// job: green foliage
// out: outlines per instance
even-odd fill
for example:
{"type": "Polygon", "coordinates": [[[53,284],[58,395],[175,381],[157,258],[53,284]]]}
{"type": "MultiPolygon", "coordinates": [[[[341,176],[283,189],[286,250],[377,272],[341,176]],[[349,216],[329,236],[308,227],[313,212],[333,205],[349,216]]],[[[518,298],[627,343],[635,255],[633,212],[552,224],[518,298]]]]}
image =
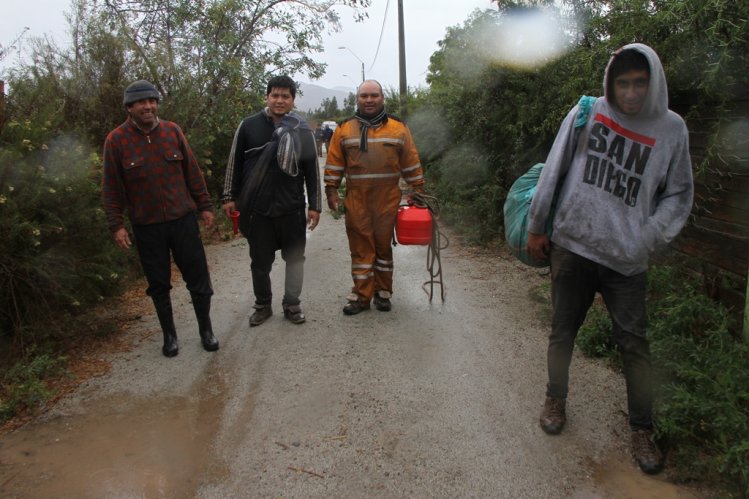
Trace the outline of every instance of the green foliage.
{"type": "Polygon", "coordinates": [[[29,356],[16,363],[0,377],[0,422],[3,422],[23,410],[33,410],[43,405],[53,394],[44,381],[44,379],[57,376],[64,372],[66,358],[43,353],[33,353],[29,356]]]}
{"type": "Polygon", "coordinates": [[[355,113],[357,105],[357,100],[356,95],[351,91],[344,100],[344,104],[340,114],[344,117],[343,118],[351,116],[355,113]]]}
{"type": "Polygon", "coordinates": [[[617,346],[613,340],[611,332],[612,328],[612,323],[605,306],[602,302],[595,302],[591,308],[585,322],[581,327],[578,332],[575,343],[586,356],[594,358],[605,358],[617,365],[621,365],[621,360],[618,351],[617,346]]]}
{"type": "Polygon", "coordinates": [[[12,121],[7,125],[2,136],[4,147],[0,152],[0,231],[4,236],[0,241],[0,335],[13,337],[16,345],[33,344],[35,340],[22,334],[41,334],[50,327],[33,328],[32,324],[43,323],[63,313],[74,313],[103,300],[117,291],[128,266],[127,257],[111,243],[102,211],[99,207],[99,157],[71,136],[44,137],[49,132],[29,121],[22,123],[12,121]]]}
{"type": "MultiPolygon", "coordinates": [[[[648,333],[656,382],[655,412],[658,436],[670,447],[669,457],[673,469],[682,480],[707,481],[722,485],[740,495],[749,495],[749,359],[749,345],[734,339],[729,331],[728,312],[700,291],[698,285],[687,278],[675,267],[655,266],[649,273],[648,306],[648,333]]],[[[619,355],[611,339],[611,323],[604,306],[592,307],[575,343],[587,355],[607,358],[619,364],[619,355]]]]}
{"type": "Polygon", "coordinates": [[[346,196],[346,191],[347,187],[345,178],[344,178],[338,189],[338,192],[340,201],[337,210],[330,210],[330,213],[335,220],[339,220],[341,217],[345,216],[345,205],[344,201],[346,196]]]}
{"type": "Polygon", "coordinates": [[[414,114],[422,104],[420,100],[421,96],[426,94],[425,90],[418,88],[414,88],[408,87],[402,99],[399,91],[392,87],[387,87],[383,89],[385,100],[385,109],[387,113],[394,115],[403,120],[410,122],[414,114]]]}
{"type": "Polygon", "coordinates": [[[334,121],[339,123],[344,120],[350,117],[355,113],[356,105],[356,95],[351,91],[343,101],[343,108],[338,108],[338,101],[335,97],[323,99],[320,107],[308,114],[308,119],[312,121],[334,121]]]}
{"type": "MultiPolygon", "coordinates": [[[[461,220],[461,229],[466,229],[473,240],[487,241],[501,234],[503,225],[501,214],[506,193],[513,181],[533,164],[544,160],[561,120],[580,96],[579,86],[555,75],[562,74],[578,74],[561,61],[553,62],[541,68],[528,70],[505,67],[488,59],[479,34],[502,22],[501,14],[495,11],[475,12],[462,28],[450,28],[438,52],[432,55],[428,80],[431,85],[429,91],[417,96],[416,111],[411,116],[412,129],[430,180],[430,188],[443,202],[443,217],[461,220]],[[477,222],[462,225],[466,217],[477,222]],[[558,81],[558,85],[548,85],[548,81],[558,81]],[[467,189],[466,181],[475,183],[467,189]]],[[[583,88],[589,87],[587,80],[583,88]]]]}
{"type": "Polygon", "coordinates": [[[749,494],[749,366],[749,346],[732,337],[729,331],[729,316],[725,308],[718,305],[702,293],[696,283],[685,280],[675,268],[661,267],[652,270],[650,292],[653,302],[649,316],[649,330],[655,367],[660,374],[656,412],[659,435],[672,445],[671,456],[679,466],[679,472],[683,479],[708,479],[724,482],[726,486],[735,486],[741,495],[749,494]]]}
{"type": "Polygon", "coordinates": [[[480,149],[469,144],[451,149],[431,166],[428,188],[433,191],[440,192],[441,216],[450,224],[454,224],[459,232],[475,243],[483,244],[496,237],[501,215],[501,202],[507,194],[495,183],[490,181],[490,173],[487,158],[480,153],[480,149]]]}
{"type": "MultiPolygon", "coordinates": [[[[353,110],[349,113],[347,113],[348,107],[343,110],[339,109],[337,99],[334,95],[332,98],[324,98],[320,107],[310,113],[309,118],[314,121],[334,121],[339,122],[344,119],[353,114],[353,110]]],[[[354,93],[350,93],[346,101],[347,102],[355,101],[354,93]]]]}

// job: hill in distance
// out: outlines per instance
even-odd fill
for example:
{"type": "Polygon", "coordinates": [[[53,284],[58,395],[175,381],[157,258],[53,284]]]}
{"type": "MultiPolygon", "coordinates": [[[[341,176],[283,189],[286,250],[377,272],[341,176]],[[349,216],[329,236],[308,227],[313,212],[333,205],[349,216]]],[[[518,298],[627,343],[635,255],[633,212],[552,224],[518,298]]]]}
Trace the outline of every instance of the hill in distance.
{"type": "Polygon", "coordinates": [[[348,89],[337,87],[331,89],[310,83],[300,82],[298,92],[295,101],[295,106],[297,110],[307,112],[313,111],[321,107],[323,100],[327,98],[329,99],[336,98],[339,108],[343,108],[343,103],[350,93],[354,92],[354,88],[348,89]]]}

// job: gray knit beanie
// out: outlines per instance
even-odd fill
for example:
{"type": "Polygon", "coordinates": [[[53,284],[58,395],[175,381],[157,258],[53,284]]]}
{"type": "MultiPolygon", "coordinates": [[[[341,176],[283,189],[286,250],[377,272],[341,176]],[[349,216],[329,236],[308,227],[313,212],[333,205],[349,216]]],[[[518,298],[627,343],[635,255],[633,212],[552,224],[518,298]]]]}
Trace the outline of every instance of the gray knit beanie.
{"type": "Polygon", "coordinates": [[[128,85],[124,92],[123,104],[127,106],[128,105],[143,99],[155,99],[158,101],[160,98],[160,94],[154,85],[145,80],[139,80],[128,85]]]}

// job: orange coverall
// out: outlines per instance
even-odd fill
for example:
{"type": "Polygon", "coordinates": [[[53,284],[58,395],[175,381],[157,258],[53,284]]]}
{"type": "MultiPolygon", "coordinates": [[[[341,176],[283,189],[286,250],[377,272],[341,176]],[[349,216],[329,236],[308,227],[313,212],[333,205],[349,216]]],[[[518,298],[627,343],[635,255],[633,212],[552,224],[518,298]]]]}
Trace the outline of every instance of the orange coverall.
{"type": "Polygon", "coordinates": [[[357,118],[349,119],[336,129],[331,140],[324,172],[325,191],[338,188],[345,176],[346,193],[344,203],[346,228],[352,261],[351,272],[354,284],[352,291],[360,302],[369,303],[376,291],[384,298],[389,298],[392,293],[393,267],[393,253],[391,244],[397,213],[401,198],[399,180],[401,176],[414,191],[423,191],[424,179],[419,157],[410,132],[405,123],[389,114],[386,123],[368,130],[367,151],[360,151],[360,128],[357,118]]]}

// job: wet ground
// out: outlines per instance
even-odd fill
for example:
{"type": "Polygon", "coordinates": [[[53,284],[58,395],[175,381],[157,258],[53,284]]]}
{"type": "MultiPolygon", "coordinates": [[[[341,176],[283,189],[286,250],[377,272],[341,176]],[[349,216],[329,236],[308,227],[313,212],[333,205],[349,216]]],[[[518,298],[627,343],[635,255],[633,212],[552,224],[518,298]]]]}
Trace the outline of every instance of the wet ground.
{"type": "MultiPolygon", "coordinates": [[[[115,355],[111,373],[87,383],[39,420],[0,438],[0,498],[342,497],[469,497],[698,498],[699,493],[668,483],[668,472],[653,478],[638,472],[628,452],[623,379],[603,364],[576,355],[573,363],[567,427],[561,436],[549,437],[538,428],[537,418],[543,402],[547,320],[542,296],[547,277],[512,260],[452,244],[442,254],[447,293],[445,304],[437,298],[430,303],[421,285],[427,279],[425,247],[399,246],[395,249],[396,275],[393,312],[368,311],[350,318],[340,313],[350,286],[348,251],[343,222],[324,213],[320,227],[309,235],[303,304],[309,321],[293,326],[280,314],[280,303],[274,303],[276,314],[263,326],[248,328],[251,294],[246,241],[238,239],[208,248],[215,290],[213,324],[222,348],[214,354],[201,350],[188,296],[177,280],[173,296],[181,349],[178,357],[168,360],[161,355],[159,333],[141,339],[132,352],[115,355]]],[[[277,262],[273,276],[275,296],[282,296],[283,266],[277,262]]],[[[157,319],[151,313],[136,326],[140,329],[158,331],[157,319]]]]}

